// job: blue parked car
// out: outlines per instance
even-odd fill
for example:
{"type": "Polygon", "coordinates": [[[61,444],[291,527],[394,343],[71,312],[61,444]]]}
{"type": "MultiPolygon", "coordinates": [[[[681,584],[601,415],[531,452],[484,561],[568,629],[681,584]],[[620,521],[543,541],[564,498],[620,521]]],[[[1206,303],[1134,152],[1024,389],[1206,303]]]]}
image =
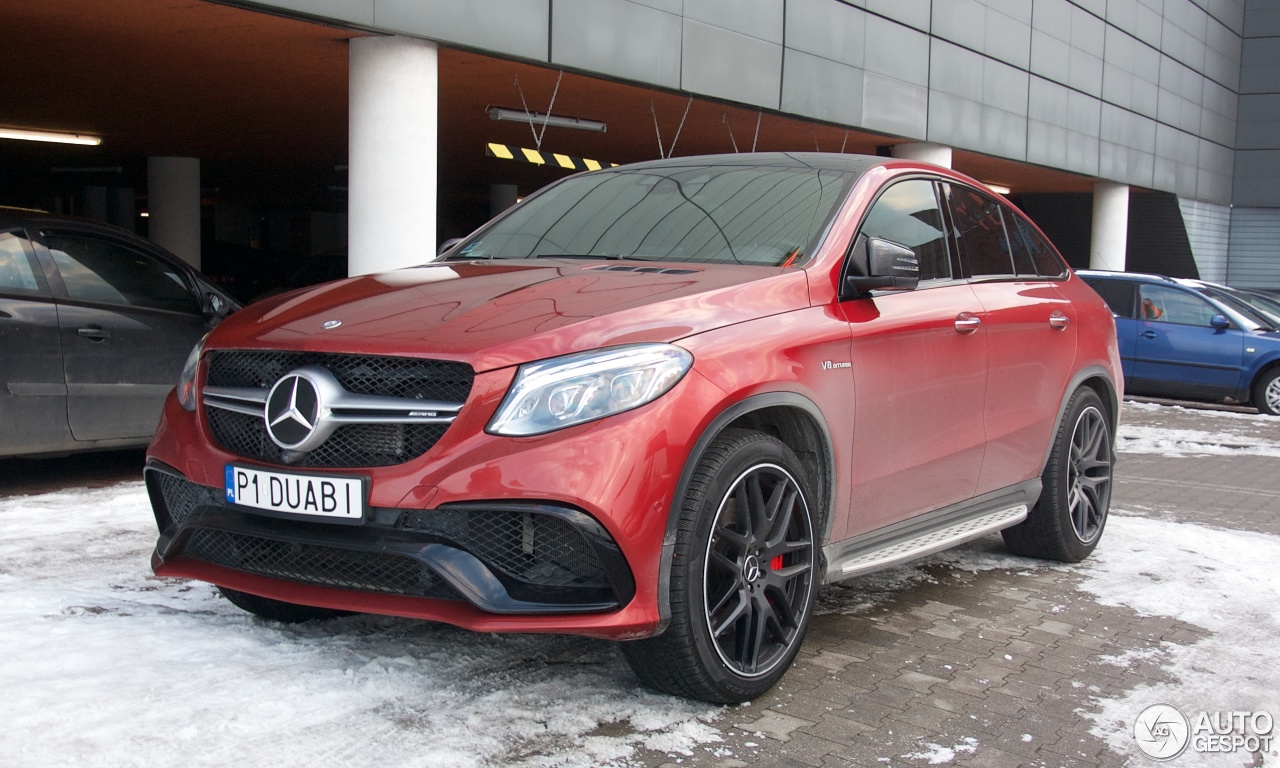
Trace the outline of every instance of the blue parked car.
{"type": "Polygon", "coordinates": [[[1077,274],[1098,292],[1114,312],[1127,393],[1211,401],[1231,400],[1254,405],[1262,413],[1280,416],[1280,331],[1273,317],[1232,296],[1229,290],[1199,281],[1174,279],[1155,275],[1078,270],[1077,274]]]}

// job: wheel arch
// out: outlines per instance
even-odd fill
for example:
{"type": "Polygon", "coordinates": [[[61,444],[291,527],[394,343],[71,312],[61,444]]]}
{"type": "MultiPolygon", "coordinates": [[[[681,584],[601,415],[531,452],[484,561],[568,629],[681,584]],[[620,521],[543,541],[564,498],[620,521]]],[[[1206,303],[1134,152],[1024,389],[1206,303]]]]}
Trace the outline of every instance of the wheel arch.
{"type": "MultiPolygon", "coordinates": [[[[1099,396],[1103,403],[1114,440],[1119,421],[1121,393],[1107,369],[1101,366],[1091,366],[1076,373],[1063,395],[1054,423],[1055,432],[1060,424],[1074,394],[1082,387],[1093,389],[1099,396]]],[[[1048,463],[1053,447],[1053,441],[1050,440],[1039,469],[1043,472],[1048,463]]]]}
{"type": "MultiPolygon", "coordinates": [[[[686,460],[668,510],[659,568],[658,605],[660,620],[653,636],[662,635],[670,621],[669,595],[672,563],[682,503],[697,465],[712,442],[728,428],[742,428],[774,435],[796,454],[818,498],[811,500],[817,517],[815,528],[821,538],[816,550],[819,560],[823,556],[820,543],[828,538],[832,523],[836,480],[833,447],[829,428],[822,412],[812,400],[798,393],[781,391],[757,394],[734,403],[717,415],[702,432],[686,460]]],[[[821,573],[822,563],[814,571],[821,573]]]]}
{"type": "Polygon", "coordinates": [[[1247,388],[1247,395],[1251,404],[1256,407],[1259,405],[1254,401],[1256,391],[1259,383],[1267,376],[1280,367],[1280,355],[1259,366],[1256,372],[1248,383],[1247,388]]]}

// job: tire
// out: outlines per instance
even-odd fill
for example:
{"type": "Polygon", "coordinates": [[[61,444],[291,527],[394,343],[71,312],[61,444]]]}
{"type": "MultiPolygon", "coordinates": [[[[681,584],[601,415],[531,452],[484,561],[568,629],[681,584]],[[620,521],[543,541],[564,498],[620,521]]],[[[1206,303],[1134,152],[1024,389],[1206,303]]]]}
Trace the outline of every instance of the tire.
{"type": "Polygon", "coordinates": [[[795,454],[775,437],[760,433],[731,428],[712,442],[696,467],[681,506],[670,580],[671,622],[659,637],[622,643],[623,652],[641,682],[663,692],[718,704],[744,703],[768,691],[785,674],[799,650],[809,622],[818,580],[818,548],[807,477],[795,454]]]}
{"type": "Polygon", "coordinates": [[[349,612],[284,602],[224,587],[217,587],[221,594],[230,602],[239,608],[264,619],[286,623],[300,623],[313,620],[325,620],[350,615],[349,612]]]}
{"type": "Polygon", "coordinates": [[[1254,388],[1251,401],[1261,414],[1271,415],[1275,416],[1280,415],[1280,368],[1273,368],[1260,378],[1254,388]]]}
{"type": "Polygon", "coordinates": [[[1001,532],[1009,551],[1019,555],[1072,563],[1082,561],[1092,553],[1101,537],[1109,512],[1115,456],[1112,429],[1101,398],[1094,390],[1082,386],[1072,397],[1057,431],[1050,457],[1042,475],[1042,494],[1023,522],[1001,532]]]}

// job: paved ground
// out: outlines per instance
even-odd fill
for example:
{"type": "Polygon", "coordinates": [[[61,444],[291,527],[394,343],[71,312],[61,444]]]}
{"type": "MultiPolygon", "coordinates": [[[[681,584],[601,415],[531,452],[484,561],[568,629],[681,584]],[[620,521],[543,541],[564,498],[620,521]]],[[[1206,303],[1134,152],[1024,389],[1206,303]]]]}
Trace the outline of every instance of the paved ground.
{"type": "MultiPolygon", "coordinates": [[[[936,756],[964,766],[1114,766],[1134,763],[1089,733],[1093,697],[1114,698],[1142,683],[1166,680],[1157,654],[1137,655],[1127,667],[1104,662],[1098,657],[1151,649],[1165,642],[1186,645],[1206,636],[1202,629],[1167,618],[1143,617],[1128,609],[1099,605],[1075,587],[1081,577],[1067,569],[1035,567],[968,570],[938,563],[913,570],[899,582],[860,580],[825,588],[819,595],[819,610],[798,661],[779,687],[760,700],[726,711],[716,724],[725,741],[697,748],[693,754],[647,752],[635,758],[646,766],[919,766],[936,756]]],[[[1280,458],[1253,455],[1177,457],[1121,453],[1112,508],[1128,513],[1280,535],[1280,458]]],[[[141,454],[132,452],[36,462],[0,461],[0,495],[51,490],[64,484],[95,485],[137,475],[141,454]]],[[[1221,417],[1207,411],[1129,409],[1124,423],[1213,432],[1221,426],[1221,417]]],[[[979,551],[1002,552],[998,536],[968,546],[979,551]]],[[[1275,440],[1280,433],[1280,419],[1275,428],[1261,426],[1275,440]]]]}

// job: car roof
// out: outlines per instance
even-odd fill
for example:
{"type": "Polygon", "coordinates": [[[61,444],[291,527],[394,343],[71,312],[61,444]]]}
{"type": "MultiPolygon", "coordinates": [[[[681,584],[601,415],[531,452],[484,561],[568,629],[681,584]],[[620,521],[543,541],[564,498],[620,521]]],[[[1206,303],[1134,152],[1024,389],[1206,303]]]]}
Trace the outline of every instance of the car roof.
{"type": "Polygon", "coordinates": [[[1100,270],[1083,269],[1085,270],[1075,270],[1076,274],[1084,278],[1093,277],[1107,278],[1139,282],[1154,282],[1178,284],[1178,280],[1167,276],[1149,273],[1124,272],[1100,270]]]}

